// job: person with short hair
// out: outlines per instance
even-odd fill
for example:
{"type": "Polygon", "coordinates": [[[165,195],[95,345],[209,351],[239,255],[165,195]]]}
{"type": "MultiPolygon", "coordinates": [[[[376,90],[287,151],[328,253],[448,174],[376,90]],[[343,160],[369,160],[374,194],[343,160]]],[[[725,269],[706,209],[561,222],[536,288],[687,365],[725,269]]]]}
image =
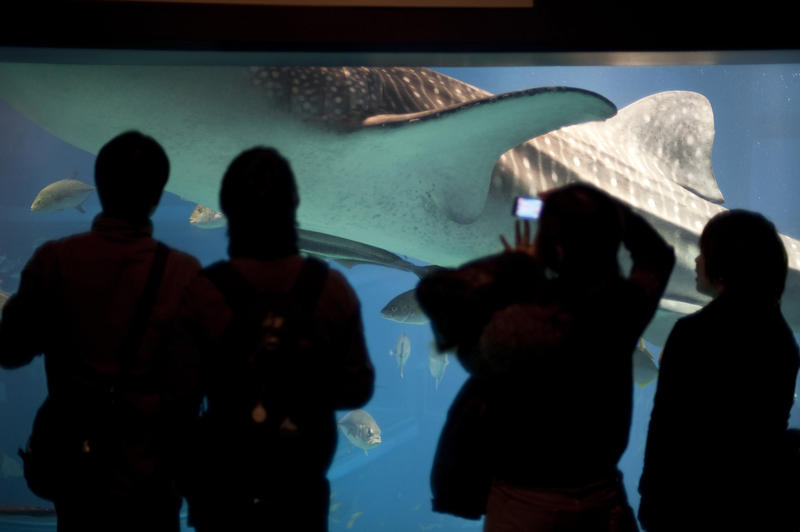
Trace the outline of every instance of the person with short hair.
{"type": "Polygon", "coordinates": [[[114,138],[101,148],[95,163],[95,181],[102,208],[88,232],[45,243],[37,249],[23,270],[19,290],[5,305],[0,323],[0,366],[9,369],[29,364],[38,354],[44,354],[48,397],[38,414],[25,461],[26,477],[33,474],[33,467],[52,451],[58,459],[45,470],[53,482],[51,497],[55,505],[58,531],[178,531],[180,500],[171,468],[167,433],[169,402],[169,355],[159,348],[165,341],[183,289],[201,268],[195,257],[167,247],[153,239],[150,217],[158,204],[169,174],[169,161],[162,147],[153,138],[132,130],[114,138]],[[145,289],[151,301],[142,300],[145,289]]]}
{"type": "Polygon", "coordinates": [[[186,474],[182,482],[189,507],[189,521],[199,532],[241,530],[294,530],[327,531],[330,489],[326,475],[335,451],[337,436],[335,410],[363,407],[373,394],[374,370],[367,352],[358,298],[344,276],[319,261],[301,256],[297,244],[296,210],[300,200],[290,163],[273,148],[256,147],[243,152],[232,161],[222,180],[219,203],[228,221],[230,259],[207,267],[187,291],[176,336],[177,351],[192,354],[197,372],[196,403],[205,398],[205,408],[195,430],[188,430],[186,474]],[[270,314],[271,302],[292,300],[307,319],[290,322],[297,314],[270,314]],[[296,330],[301,342],[292,342],[296,338],[274,328],[296,330]],[[287,345],[280,357],[269,351],[287,345]],[[252,310],[270,309],[265,316],[252,310]]]}
{"type": "Polygon", "coordinates": [[[639,517],[642,527],[650,532],[720,530],[800,531],[800,514],[797,510],[798,451],[787,430],[800,360],[797,343],[781,312],[780,301],[787,274],[787,253],[774,225],[759,213],[738,209],[719,213],[708,222],[700,237],[700,255],[696,258],[697,290],[714,298],[702,309],[677,321],[661,353],[660,369],[647,438],[643,471],[639,483],[641,498],[639,517]]]}

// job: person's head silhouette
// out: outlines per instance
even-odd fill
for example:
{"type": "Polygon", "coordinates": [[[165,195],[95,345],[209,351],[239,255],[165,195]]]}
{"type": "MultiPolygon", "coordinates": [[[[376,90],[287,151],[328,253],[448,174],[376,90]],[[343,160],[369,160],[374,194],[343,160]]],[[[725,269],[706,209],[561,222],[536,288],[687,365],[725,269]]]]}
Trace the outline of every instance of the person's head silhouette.
{"type": "Polygon", "coordinates": [[[786,251],[774,225],[762,215],[751,211],[737,209],[723,212],[716,215],[707,223],[700,237],[700,255],[696,258],[697,274],[697,290],[710,295],[718,295],[723,292],[763,296],[770,299],[779,300],[783,292],[788,268],[788,259],[786,251]]]}
{"type": "Polygon", "coordinates": [[[620,215],[614,202],[601,190],[583,183],[573,183],[544,194],[544,202],[539,219],[535,244],[536,254],[547,268],[561,275],[568,275],[586,279],[610,277],[620,275],[617,257],[622,238],[620,215]]]}
{"type": "Polygon", "coordinates": [[[136,131],[128,131],[117,136],[103,146],[95,160],[95,183],[104,214],[130,220],[146,220],[152,214],[159,202],[168,178],[170,167],[168,157],[159,143],[152,138],[136,131]]]}
{"type": "Polygon", "coordinates": [[[243,152],[232,161],[223,178],[220,193],[220,206],[228,221],[230,242],[229,249],[230,256],[247,256],[257,258],[276,258],[297,252],[296,210],[300,202],[294,176],[288,161],[276,149],[265,147],[255,147],[243,152]]]}

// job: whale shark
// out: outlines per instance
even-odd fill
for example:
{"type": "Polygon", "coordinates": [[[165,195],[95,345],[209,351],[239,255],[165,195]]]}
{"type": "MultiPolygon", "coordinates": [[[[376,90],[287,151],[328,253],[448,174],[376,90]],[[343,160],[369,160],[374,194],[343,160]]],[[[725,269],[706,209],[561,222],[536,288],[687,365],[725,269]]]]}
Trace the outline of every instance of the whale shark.
{"type": "MultiPolygon", "coordinates": [[[[724,197],[717,184],[711,165],[711,155],[715,133],[713,112],[710,102],[700,93],[684,91],[665,91],[645,97],[623,108],[614,116],[604,121],[568,126],[527,141],[502,155],[492,174],[492,186],[497,196],[506,200],[517,195],[534,195],[568,183],[582,181],[595,185],[627,204],[646,218],[676,250],[676,264],[656,315],[644,335],[648,341],[662,346],[676,319],[697,310],[710,299],[695,289],[695,259],[699,253],[698,238],[707,221],[716,214],[725,210],[724,197]]],[[[789,272],[782,301],[784,315],[794,331],[800,331],[800,241],[781,234],[789,262],[789,272]]],[[[630,267],[629,257],[622,255],[623,268],[630,267]]]]}
{"type": "MultiPolygon", "coordinates": [[[[573,181],[591,182],[641,212],[676,249],[677,263],[659,312],[644,337],[660,346],[674,319],[708,301],[695,290],[694,269],[698,235],[707,220],[722,209],[724,200],[710,167],[715,125],[710,103],[700,94],[682,91],[657,92],[616,112],[615,105],[600,95],[577,88],[545,87],[495,95],[426,68],[394,67],[285,67],[59,64],[0,62],[0,98],[57,137],[91,153],[124,129],[138,129],[159,139],[171,157],[172,169],[167,189],[190,201],[216,208],[219,184],[227,164],[241,151],[255,145],[272,145],[289,158],[297,178],[301,201],[297,216],[301,227],[373,246],[439,266],[453,266],[502,250],[497,236],[514,227],[509,205],[516,194],[531,195],[573,181]]],[[[800,330],[800,248],[796,240],[783,236],[791,262],[783,308],[793,329],[800,330]]]]}
{"type": "Polygon", "coordinates": [[[494,95],[428,69],[396,67],[268,67],[53,64],[0,62],[0,97],[44,129],[79,148],[95,155],[105,142],[126,129],[138,129],[157,138],[170,156],[171,170],[167,190],[183,198],[218,210],[218,187],[228,163],[242,151],[256,145],[274,146],[292,163],[301,199],[297,217],[301,227],[361,242],[433,264],[455,265],[496,248],[497,234],[514,220],[504,206],[502,222],[485,215],[490,173],[500,155],[524,141],[562,126],[612,116],[617,108],[606,98],[586,90],[551,87],[494,95]],[[476,234],[475,224],[488,226],[476,234]],[[486,235],[483,246],[474,241],[486,235]]]}

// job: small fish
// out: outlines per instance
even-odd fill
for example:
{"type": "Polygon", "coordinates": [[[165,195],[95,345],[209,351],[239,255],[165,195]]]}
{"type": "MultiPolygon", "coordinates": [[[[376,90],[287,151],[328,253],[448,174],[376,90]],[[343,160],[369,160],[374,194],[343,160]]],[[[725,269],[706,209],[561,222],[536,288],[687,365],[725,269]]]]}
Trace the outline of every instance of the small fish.
{"type": "Polygon", "coordinates": [[[0,478],[23,477],[23,469],[22,465],[19,461],[0,451],[0,478]]]}
{"type": "Polygon", "coordinates": [[[223,213],[217,211],[199,204],[198,204],[192,212],[189,219],[191,225],[199,228],[208,229],[223,227],[228,223],[223,213]]]}
{"type": "Polygon", "coordinates": [[[385,305],[381,311],[381,316],[386,319],[397,322],[412,324],[424,324],[429,321],[427,317],[420,307],[416,295],[416,290],[412,289],[398,295],[385,305]]]}
{"type": "Polygon", "coordinates": [[[435,389],[438,390],[438,386],[444,375],[446,368],[449,363],[448,354],[446,353],[440,353],[435,346],[435,342],[431,342],[429,349],[429,357],[428,361],[430,374],[435,380],[435,389]]]}
{"type": "Polygon", "coordinates": [[[641,337],[636,349],[633,354],[633,374],[634,382],[640,387],[644,387],[648,384],[656,379],[658,375],[658,368],[656,364],[656,358],[647,348],[643,339],[641,337]]]}
{"type": "Polygon", "coordinates": [[[95,187],[75,179],[76,174],[74,172],[69,178],[57,181],[46,186],[38,193],[30,208],[31,211],[40,212],[49,212],[74,208],[83,213],[85,212],[82,206],[95,187]]]}
{"type": "Polygon", "coordinates": [[[390,350],[389,355],[395,357],[397,365],[400,369],[400,375],[403,379],[403,369],[411,353],[411,345],[410,340],[405,333],[402,333],[398,339],[394,350],[390,350]]]}
{"type": "Polygon", "coordinates": [[[359,408],[348,413],[339,420],[338,425],[341,429],[351,444],[364,450],[366,455],[368,450],[376,447],[382,442],[381,435],[381,430],[372,416],[367,412],[359,408]]]}

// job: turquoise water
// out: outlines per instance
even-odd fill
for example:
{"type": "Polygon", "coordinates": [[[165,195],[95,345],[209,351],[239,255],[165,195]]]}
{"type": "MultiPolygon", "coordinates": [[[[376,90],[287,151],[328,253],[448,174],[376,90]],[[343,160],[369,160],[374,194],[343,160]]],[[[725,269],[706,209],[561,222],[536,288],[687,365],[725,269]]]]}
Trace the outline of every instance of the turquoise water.
{"type": "MultiPolygon", "coordinates": [[[[396,323],[382,318],[379,310],[396,295],[414,287],[417,280],[413,274],[365,264],[347,270],[334,263],[347,276],[361,299],[368,348],[377,371],[376,394],[366,407],[382,429],[383,444],[366,454],[342,437],[329,475],[332,485],[330,520],[332,531],[359,530],[445,530],[480,529],[480,523],[431,513],[428,478],[434,447],[449,404],[466,376],[464,370],[452,359],[437,390],[428,368],[428,349],[433,336],[428,326],[396,323]],[[402,378],[390,352],[401,333],[408,334],[413,348],[402,378]]],[[[712,104],[716,131],[712,159],[714,172],[728,206],[759,210],[775,222],[781,233],[800,239],[800,180],[796,178],[800,162],[800,65],[738,66],[668,67],[505,67],[436,68],[441,72],[493,93],[551,85],[579,87],[600,93],[621,108],[645,96],[664,90],[689,90],[703,93],[712,104]]],[[[15,292],[19,271],[35,248],[44,241],[88,229],[100,206],[94,194],[85,202],[85,215],[73,210],[37,214],[28,210],[39,189],[74,172],[84,181],[92,182],[93,155],[51,135],[0,99],[0,290],[15,292]]],[[[38,358],[31,366],[13,371],[0,370],[0,451],[11,458],[28,435],[35,410],[44,398],[45,386],[42,361],[38,358]]],[[[224,229],[205,230],[191,226],[187,220],[195,205],[168,192],[154,216],[155,236],[208,264],[226,256],[226,238],[224,229]]],[[[629,446],[620,463],[632,505],[639,505],[636,489],[655,384],[634,388],[634,414],[629,446]]],[[[29,493],[13,462],[0,473],[0,506],[49,506],[29,493]]],[[[0,530],[54,530],[54,519],[0,516],[0,530]]],[[[800,427],[800,410],[792,410],[791,425],[800,427]]],[[[511,426],[508,434],[494,435],[500,439],[514,436],[511,426]]],[[[661,346],[648,344],[656,356],[661,346]]],[[[158,131],[147,131],[158,139],[158,131]]]]}

